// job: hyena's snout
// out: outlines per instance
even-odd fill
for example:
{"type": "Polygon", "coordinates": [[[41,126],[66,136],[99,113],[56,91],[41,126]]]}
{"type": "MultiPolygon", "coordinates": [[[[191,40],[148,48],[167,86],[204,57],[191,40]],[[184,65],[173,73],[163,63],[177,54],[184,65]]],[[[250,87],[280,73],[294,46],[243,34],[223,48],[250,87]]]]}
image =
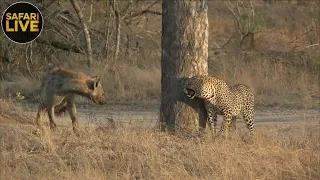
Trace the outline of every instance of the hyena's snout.
{"type": "Polygon", "coordinates": [[[89,81],[90,97],[93,102],[101,105],[106,104],[106,100],[104,90],[101,83],[100,82],[100,78],[99,76],[95,76],[91,78],[91,81],[89,81]]]}
{"type": "Polygon", "coordinates": [[[104,96],[103,98],[99,98],[98,103],[98,104],[102,105],[106,104],[106,100],[104,96]]]}
{"type": "Polygon", "coordinates": [[[106,104],[106,99],[104,91],[102,87],[101,85],[98,93],[96,97],[96,103],[101,105],[106,104]]]}
{"type": "Polygon", "coordinates": [[[106,101],[102,101],[102,103],[100,100],[99,104],[102,105],[106,104],[106,101]]]}
{"type": "Polygon", "coordinates": [[[91,99],[94,103],[102,105],[106,104],[106,98],[103,96],[105,95],[101,96],[91,96],[91,99]]]}

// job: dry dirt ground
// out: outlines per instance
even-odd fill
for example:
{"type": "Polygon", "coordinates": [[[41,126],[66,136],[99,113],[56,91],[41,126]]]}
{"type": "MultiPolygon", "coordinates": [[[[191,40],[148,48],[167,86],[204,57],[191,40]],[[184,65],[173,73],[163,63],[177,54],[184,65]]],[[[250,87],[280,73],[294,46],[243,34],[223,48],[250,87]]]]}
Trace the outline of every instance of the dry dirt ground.
{"type": "MultiPolygon", "coordinates": [[[[82,105],[78,105],[77,110],[80,124],[83,124],[88,122],[93,123],[97,123],[101,124],[108,123],[113,120],[118,124],[135,124],[141,126],[154,127],[159,117],[159,107],[154,103],[143,103],[143,105],[140,104],[112,105],[99,106],[90,104],[82,105]]],[[[269,126],[287,126],[301,124],[313,124],[320,125],[320,109],[296,109],[274,108],[260,108],[255,111],[255,123],[257,129],[261,128],[265,128],[269,126]]],[[[56,120],[59,125],[66,126],[71,126],[71,121],[67,112],[61,116],[56,117],[56,120]]],[[[36,116],[37,104],[26,104],[23,109],[27,112],[32,114],[32,116],[36,116]]],[[[239,116],[237,120],[237,127],[245,128],[245,124],[240,116],[239,116]]],[[[222,116],[218,116],[218,124],[222,123],[222,116]]],[[[45,117],[44,121],[48,121],[48,117],[45,117]]]]}

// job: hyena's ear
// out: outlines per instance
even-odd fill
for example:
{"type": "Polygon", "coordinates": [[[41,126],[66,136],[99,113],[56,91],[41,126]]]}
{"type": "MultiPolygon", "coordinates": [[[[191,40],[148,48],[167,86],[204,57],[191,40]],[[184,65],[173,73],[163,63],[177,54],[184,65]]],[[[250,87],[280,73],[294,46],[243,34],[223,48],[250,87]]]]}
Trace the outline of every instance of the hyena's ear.
{"type": "Polygon", "coordinates": [[[100,77],[98,76],[94,76],[92,77],[91,77],[94,81],[99,82],[100,82],[100,77]]]}
{"type": "Polygon", "coordinates": [[[90,78],[93,80],[89,82],[88,85],[89,89],[94,90],[97,88],[100,82],[100,77],[98,76],[94,76],[90,78]]]}

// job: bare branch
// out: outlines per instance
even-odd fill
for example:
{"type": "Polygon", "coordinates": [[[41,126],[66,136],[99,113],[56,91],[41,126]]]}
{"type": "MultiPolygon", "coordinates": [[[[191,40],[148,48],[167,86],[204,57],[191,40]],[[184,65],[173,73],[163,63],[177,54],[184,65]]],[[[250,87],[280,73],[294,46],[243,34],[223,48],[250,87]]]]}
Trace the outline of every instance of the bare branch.
{"type": "Polygon", "coordinates": [[[137,12],[133,14],[130,16],[128,16],[124,17],[125,20],[129,18],[132,18],[146,14],[162,15],[162,13],[157,11],[151,10],[150,10],[154,5],[158,3],[158,1],[156,1],[150,5],[145,9],[139,12],[137,12]]]}
{"type": "Polygon", "coordinates": [[[27,70],[30,76],[34,79],[34,77],[31,70],[29,62],[29,60],[32,64],[32,42],[28,44],[26,44],[25,52],[26,60],[25,58],[26,66],[27,70]]]}
{"type": "Polygon", "coordinates": [[[56,0],[51,0],[51,2],[49,2],[49,3],[45,5],[45,3],[43,3],[41,9],[39,10],[44,11],[52,5],[54,4],[54,2],[58,1],[56,0]]]}
{"type": "Polygon", "coordinates": [[[71,3],[73,6],[78,15],[78,17],[82,25],[84,34],[86,38],[87,52],[87,64],[90,69],[93,60],[92,55],[91,40],[89,31],[87,26],[84,20],[84,17],[80,9],[80,7],[76,0],[71,0],[71,3]]]}
{"type": "MultiPolygon", "coordinates": [[[[106,18],[105,27],[105,36],[106,40],[105,44],[105,48],[106,62],[108,61],[109,49],[110,49],[109,46],[110,35],[111,37],[110,32],[111,23],[113,19],[113,17],[111,12],[111,8],[113,7],[109,6],[107,7],[109,7],[108,10],[110,10],[106,13],[108,13],[108,18],[106,18]]],[[[105,65],[104,69],[106,69],[108,63],[105,63],[105,65]]]]}
{"type": "Polygon", "coordinates": [[[314,27],[312,27],[312,28],[308,30],[304,33],[293,40],[288,43],[291,44],[295,42],[301,38],[307,35],[309,32],[313,31],[314,27]]]}
{"type": "Polygon", "coordinates": [[[309,45],[298,50],[303,50],[309,48],[313,48],[315,46],[319,46],[319,44],[311,44],[313,45],[309,45]]]}
{"type": "Polygon", "coordinates": [[[113,8],[116,16],[117,21],[116,38],[116,42],[114,54],[114,63],[117,60],[120,48],[121,27],[121,16],[119,10],[118,3],[114,0],[113,8]]]}
{"type": "Polygon", "coordinates": [[[53,40],[51,40],[49,41],[44,39],[39,36],[40,37],[35,40],[38,43],[48,45],[53,47],[59,49],[66,51],[71,51],[75,53],[85,54],[85,53],[82,47],[72,45],[57,41],[53,40]]]}
{"type": "Polygon", "coordinates": [[[89,21],[88,19],[89,25],[92,21],[93,7],[93,0],[91,0],[90,8],[90,12],[89,21]]]}
{"type": "Polygon", "coordinates": [[[157,11],[151,10],[145,9],[147,10],[144,10],[131,16],[132,17],[141,16],[139,15],[147,14],[162,15],[162,13],[157,11]]]}
{"type": "MultiPolygon", "coordinates": [[[[234,8],[231,2],[230,1],[230,0],[228,1],[229,5],[228,6],[225,1],[225,4],[229,10],[232,14],[236,23],[237,24],[239,33],[242,35],[244,34],[242,26],[237,17],[233,9],[234,8]]],[[[238,8],[238,10],[240,14],[240,10],[238,8]]]]}

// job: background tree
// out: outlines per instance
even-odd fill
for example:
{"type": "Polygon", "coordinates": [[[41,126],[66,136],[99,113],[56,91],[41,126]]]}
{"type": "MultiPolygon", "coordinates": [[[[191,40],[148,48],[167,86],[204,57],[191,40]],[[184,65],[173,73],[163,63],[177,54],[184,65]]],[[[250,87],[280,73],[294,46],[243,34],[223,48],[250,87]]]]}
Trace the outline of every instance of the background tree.
{"type": "Polygon", "coordinates": [[[160,119],[162,131],[163,130],[167,129],[172,130],[180,129],[184,132],[193,132],[198,129],[199,125],[205,128],[206,113],[204,109],[203,101],[199,100],[188,100],[184,95],[182,90],[183,84],[186,78],[196,75],[203,75],[208,73],[208,65],[207,61],[208,57],[208,29],[209,29],[207,13],[207,3],[205,0],[197,1],[191,1],[172,0],[168,1],[163,1],[162,8],[162,32],[161,79],[161,100],[160,119]]]}

